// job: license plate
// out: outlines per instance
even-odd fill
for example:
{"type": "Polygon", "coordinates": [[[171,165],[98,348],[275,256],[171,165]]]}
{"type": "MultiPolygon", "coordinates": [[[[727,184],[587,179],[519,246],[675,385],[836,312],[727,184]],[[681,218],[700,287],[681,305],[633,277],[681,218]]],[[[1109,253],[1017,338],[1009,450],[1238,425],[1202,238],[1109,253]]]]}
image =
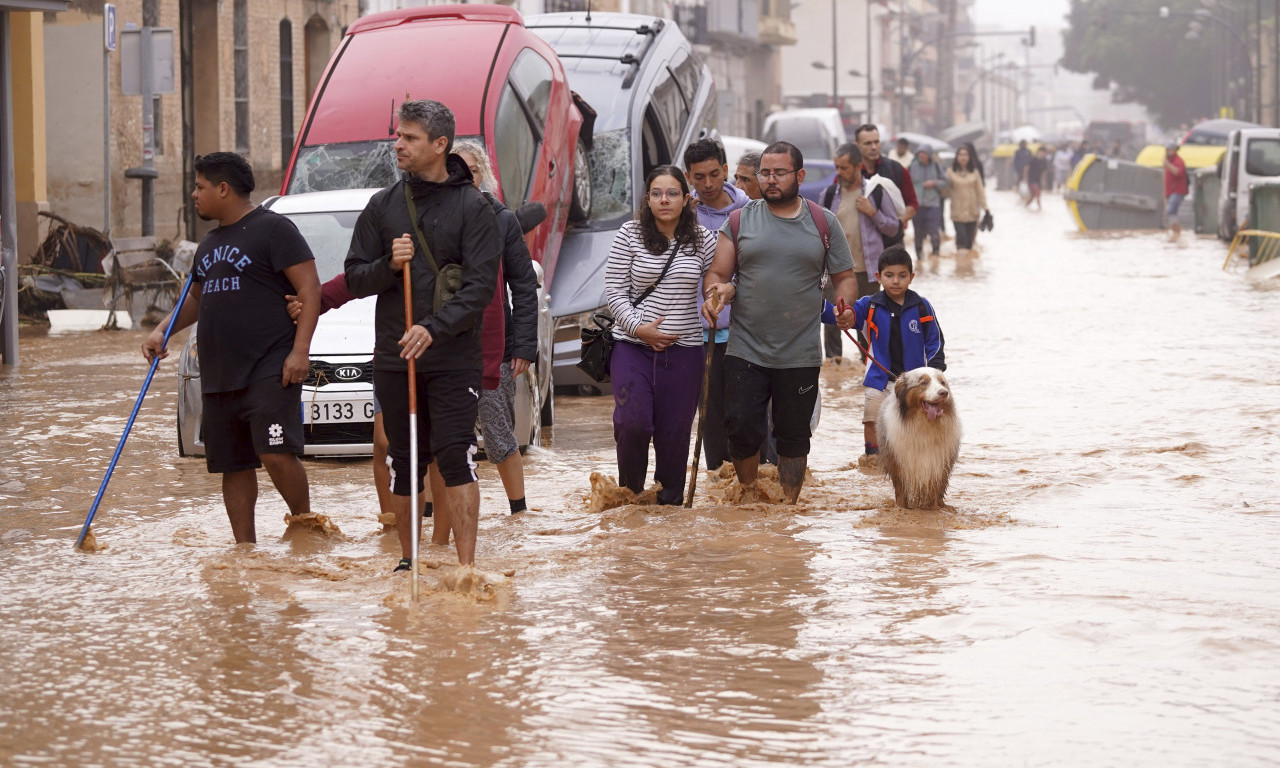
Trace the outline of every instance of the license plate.
{"type": "Polygon", "coordinates": [[[305,424],[324,423],[369,422],[373,420],[374,408],[372,400],[325,400],[327,401],[303,402],[303,418],[305,424]]]}

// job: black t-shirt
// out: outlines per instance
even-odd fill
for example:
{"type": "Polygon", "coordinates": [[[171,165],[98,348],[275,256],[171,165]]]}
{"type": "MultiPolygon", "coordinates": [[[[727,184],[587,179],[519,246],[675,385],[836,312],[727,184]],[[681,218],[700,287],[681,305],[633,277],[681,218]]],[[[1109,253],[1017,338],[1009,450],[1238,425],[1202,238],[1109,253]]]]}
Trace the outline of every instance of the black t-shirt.
{"type": "Polygon", "coordinates": [[[202,392],[227,392],[242,389],[261,379],[280,376],[283,363],[293,347],[295,327],[288,314],[284,296],[297,291],[284,273],[285,268],[313,259],[311,251],[294,224],[282,215],[257,207],[232,225],[214,228],[202,239],[194,259],[194,280],[202,286],[197,333],[202,392]]]}
{"type": "Polygon", "coordinates": [[[1030,161],[1028,165],[1028,177],[1029,183],[1040,184],[1048,165],[1047,159],[1039,156],[1035,156],[1030,161]]]}

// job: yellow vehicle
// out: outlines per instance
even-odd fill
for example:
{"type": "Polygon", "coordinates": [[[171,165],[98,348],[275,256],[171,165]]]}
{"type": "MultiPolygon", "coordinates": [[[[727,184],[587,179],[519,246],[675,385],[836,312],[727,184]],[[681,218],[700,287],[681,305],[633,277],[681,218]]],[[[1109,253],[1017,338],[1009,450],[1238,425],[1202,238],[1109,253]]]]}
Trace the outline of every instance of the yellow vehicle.
{"type": "MultiPolygon", "coordinates": [[[[1018,185],[1018,180],[1015,176],[1013,169],[1013,163],[1012,159],[1018,148],[1018,143],[1003,143],[995,146],[992,152],[993,173],[996,179],[998,190],[1016,189],[1018,185]]],[[[1039,142],[1028,142],[1027,146],[1033,155],[1042,146],[1047,146],[1039,142]]]]}
{"type": "MultiPolygon", "coordinates": [[[[1178,154],[1188,170],[1216,166],[1222,158],[1226,150],[1226,146],[1188,145],[1179,146],[1178,154]]],[[[1137,164],[1151,167],[1162,167],[1166,152],[1165,145],[1151,144],[1142,149],[1135,160],[1137,164]]]]}

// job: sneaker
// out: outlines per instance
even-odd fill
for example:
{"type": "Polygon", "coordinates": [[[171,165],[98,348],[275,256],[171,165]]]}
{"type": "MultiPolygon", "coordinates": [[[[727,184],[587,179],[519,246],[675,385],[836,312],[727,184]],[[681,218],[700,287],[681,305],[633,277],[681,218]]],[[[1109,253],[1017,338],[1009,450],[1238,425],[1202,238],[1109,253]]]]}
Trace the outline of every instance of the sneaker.
{"type": "Polygon", "coordinates": [[[412,571],[412,560],[409,558],[401,558],[397,565],[393,570],[393,572],[412,571]]]}

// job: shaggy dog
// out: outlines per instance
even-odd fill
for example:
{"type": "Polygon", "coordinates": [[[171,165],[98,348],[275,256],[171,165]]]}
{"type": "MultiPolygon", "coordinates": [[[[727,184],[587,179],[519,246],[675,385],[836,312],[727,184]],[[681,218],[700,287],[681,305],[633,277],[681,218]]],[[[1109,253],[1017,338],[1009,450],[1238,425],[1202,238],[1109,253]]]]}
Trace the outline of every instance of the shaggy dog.
{"type": "Polygon", "coordinates": [[[904,373],[896,380],[891,397],[886,397],[878,414],[876,429],[882,465],[892,480],[897,505],[905,509],[915,508],[926,509],[946,508],[943,502],[953,467],[957,459],[961,440],[961,427],[945,376],[935,368],[921,367],[904,373]]]}

